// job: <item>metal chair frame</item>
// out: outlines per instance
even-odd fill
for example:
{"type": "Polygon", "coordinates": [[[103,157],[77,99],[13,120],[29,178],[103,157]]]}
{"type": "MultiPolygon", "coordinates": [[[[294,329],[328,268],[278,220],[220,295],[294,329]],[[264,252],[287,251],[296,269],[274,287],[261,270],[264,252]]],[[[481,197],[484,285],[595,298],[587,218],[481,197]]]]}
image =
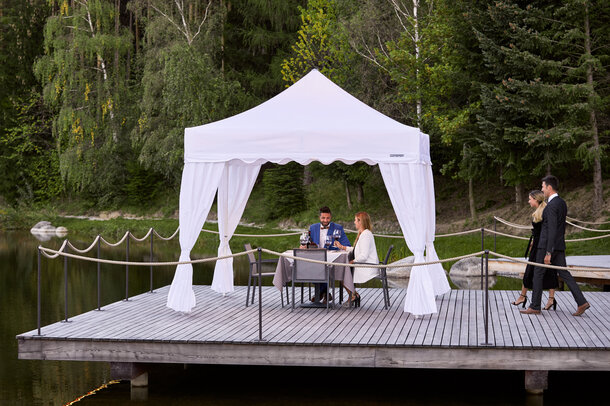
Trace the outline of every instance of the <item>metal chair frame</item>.
{"type": "MultiPolygon", "coordinates": [[[[295,260],[292,269],[292,309],[295,309],[295,283],[328,283],[329,290],[332,285],[332,306],[334,307],[335,290],[334,283],[334,276],[330,271],[330,267],[325,264],[320,264],[303,261],[295,260]]],[[[293,249],[293,256],[317,260],[327,262],[327,250],[323,249],[293,249]]],[[[326,300],[326,305],[327,311],[330,307],[330,300],[326,300]]]]}
{"type": "MultiPolygon", "coordinates": [[[[262,269],[258,270],[258,263],[257,259],[253,253],[248,253],[249,264],[248,283],[246,301],[246,308],[249,304],[250,294],[250,288],[252,285],[252,294],[251,301],[252,305],[254,302],[256,291],[255,285],[257,284],[257,280],[253,285],[253,279],[261,277],[271,277],[275,276],[275,272],[262,272],[262,269]]],[[[270,264],[277,264],[278,259],[264,259],[260,258],[261,265],[267,263],[270,264]]],[[[252,250],[251,244],[248,243],[244,245],[245,250],[248,251],[252,250]]],[[[289,304],[288,286],[286,285],[287,300],[285,304],[289,304]]],[[[284,305],[283,291],[280,291],[281,296],[282,308],[284,305]]],[[[260,252],[257,254],[260,256],[260,252]]]]}
{"type": "MultiPolygon", "coordinates": [[[[384,309],[388,311],[391,306],[387,278],[387,271],[386,273],[387,268],[379,268],[379,273],[374,279],[382,280],[382,285],[384,301],[384,309]]],[[[382,263],[383,265],[387,265],[388,261],[389,261],[390,255],[394,247],[395,246],[391,245],[388,250],[382,263]]]]}

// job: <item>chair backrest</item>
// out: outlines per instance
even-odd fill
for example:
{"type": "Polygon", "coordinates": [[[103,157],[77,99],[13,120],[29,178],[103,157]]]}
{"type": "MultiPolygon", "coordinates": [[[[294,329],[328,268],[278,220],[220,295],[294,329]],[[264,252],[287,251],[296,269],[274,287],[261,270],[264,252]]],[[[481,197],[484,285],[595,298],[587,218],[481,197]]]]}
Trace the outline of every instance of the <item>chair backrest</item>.
{"type": "Polygon", "coordinates": [[[384,261],[382,263],[383,265],[387,265],[388,261],[389,261],[390,255],[394,247],[392,246],[394,245],[390,245],[390,246],[386,254],[384,261]]]}
{"type": "MultiPolygon", "coordinates": [[[[254,253],[251,252],[247,254],[250,264],[253,264],[257,262],[254,253]]],[[[248,251],[252,250],[251,244],[249,243],[245,243],[244,246],[245,250],[248,251]]]]}
{"type": "MultiPolygon", "coordinates": [[[[294,267],[294,282],[325,282],[328,278],[328,269],[325,264],[321,264],[303,261],[295,260],[294,267]]],[[[304,258],[326,262],[327,258],[327,251],[324,249],[294,249],[293,253],[295,257],[304,258]]]]}

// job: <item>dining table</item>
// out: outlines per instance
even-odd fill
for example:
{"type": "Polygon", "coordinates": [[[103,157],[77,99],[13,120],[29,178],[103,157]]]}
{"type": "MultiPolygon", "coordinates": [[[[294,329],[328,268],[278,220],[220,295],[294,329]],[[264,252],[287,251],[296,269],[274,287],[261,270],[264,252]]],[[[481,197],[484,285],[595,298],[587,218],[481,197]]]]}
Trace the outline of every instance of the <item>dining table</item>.
{"type": "MultiPolygon", "coordinates": [[[[292,281],[292,269],[294,265],[294,259],[283,256],[280,256],[278,260],[275,273],[273,280],[273,284],[277,289],[281,291],[285,285],[292,281]]],[[[341,281],[343,286],[350,291],[354,291],[353,275],[349,266],[331,266],[330,271],[334,277],[334,281],[341,281]]],[[[334,250],[327,250],[327,262],[330,262],[338,264],[348,264],[349,262],[348,254],[346,251],[334,250]]],[[[288,250],[283,252],[283,254],[293,256],[293,250],[288,250]]],[[[340,296],[342,297],[342,292],[340,292],[340,296]]]]}

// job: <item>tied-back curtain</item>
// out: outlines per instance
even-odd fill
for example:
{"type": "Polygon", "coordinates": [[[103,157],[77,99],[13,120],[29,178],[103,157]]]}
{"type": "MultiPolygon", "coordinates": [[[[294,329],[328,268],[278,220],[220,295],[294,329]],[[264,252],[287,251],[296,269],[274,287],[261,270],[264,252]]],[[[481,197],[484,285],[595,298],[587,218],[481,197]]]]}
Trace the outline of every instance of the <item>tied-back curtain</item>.
{"type": "MultiPolygon", "coordinates": [[[[231,254],[229,242],[235,231],[243,212],[261,167],[260,163],[247,164],[240,161],[230,161],[224,169],[218,189],[218,223],[220,242],[218,253],[219,258],[231,254]]],[[[233,257],[216,261],[211,289],[222,294],[234,292],[233,257]]]]}
{"type": "MultiPolygon", "coordinates": [[[[180,195],[179,220],[180,231],[179,238],[181,252],[179,261],[190,261],[190,253],[201,231],[212,204],[225,166],[224,162],[217,163],[186,163],[183,170],[180,195]]],[[[192,288],[193,264],[182,264],[177,267],[168,295],[167,307],[177,311],[190,312],[196,303],[195,296],[192,288]]]]}
{"type": "MultiPolygon", "coordinates": [[[[433,202],[428,202],[429,198],[426,173],[428,165],[420,164],[388,164],[380,163],[379,167],[391,201],[408,247],[414,253],[414,263],[425,262],[424,258],[428,229],[428,209],[433,202]]],[[[431,314],[437,312],[433,283],[428,271],[428,265],[412,267],[404,305],[404,311],[417,315],[431,314]]]]}
{"type": "MultiPolygon", "coordinates": [[[[427,169],[425,173],[425,181],[427,188],[427,201],[429,202],[426,207],[428,211],[425,217],[427,221],[426,259],[426,262],[438,261],[439,259],[434,246],[435,232],[436,231],[435,218],[436,214],[435,209],[435,202],[433,176],[431,166],[427,166],[427,169]]],[[[451,290],[445,271],[440,263],[428,265],[428,270],[432,282],[435,295],[443,295],[451,290]]]]}

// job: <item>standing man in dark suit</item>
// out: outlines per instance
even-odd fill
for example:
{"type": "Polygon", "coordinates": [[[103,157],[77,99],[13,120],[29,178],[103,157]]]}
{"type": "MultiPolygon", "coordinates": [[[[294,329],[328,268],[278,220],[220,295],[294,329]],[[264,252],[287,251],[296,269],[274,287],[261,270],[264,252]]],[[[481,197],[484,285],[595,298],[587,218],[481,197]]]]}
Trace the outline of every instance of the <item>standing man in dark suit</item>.
{"type": "MultiPolygon", "coordinates": [[[[558,180],[555,176],[549,175],[542,179],[542,190],[548,202],[543,212],[542,221],[542,228],[539,241],[536,262],[551,265],[566,267],[565,244],[565,230],[567,211],[567,206],[564,200],[557,194],[558,186],[558,180]]],[[[543,279],[546,268],[534,267],[532,300],[529,308],[520,312],[526,314],[540,314],[543,279]]],[[[569,271],[565,270],[557,270],[558,274],[568,286],[578,306],[574,316],[581,316],[590,306],[580,289],[569,271]]]]}
{"type": "MultiPolygon", "coordinates": [[[[320,222],[313,224],[309,227],[309,231],[312,242],[321,248],[325,247],[326,236],[333,236],[333,234],[336,229],[340,230],[340,237],[339,241],[342,245],[351,246],[342,226],[331,221],[332,215],[331,210],[326,206],[319,209],[319,218],[320,222]]],[[[319,288],[323,301],[326,300],[327,284],[320,284],[319,288]]],[[[328,250],[337,250],[338,248],[334,246],[334,241],[332,241],[328,250]]],[[[305,248],[302,245],[301,248],[305,248]]]]}

